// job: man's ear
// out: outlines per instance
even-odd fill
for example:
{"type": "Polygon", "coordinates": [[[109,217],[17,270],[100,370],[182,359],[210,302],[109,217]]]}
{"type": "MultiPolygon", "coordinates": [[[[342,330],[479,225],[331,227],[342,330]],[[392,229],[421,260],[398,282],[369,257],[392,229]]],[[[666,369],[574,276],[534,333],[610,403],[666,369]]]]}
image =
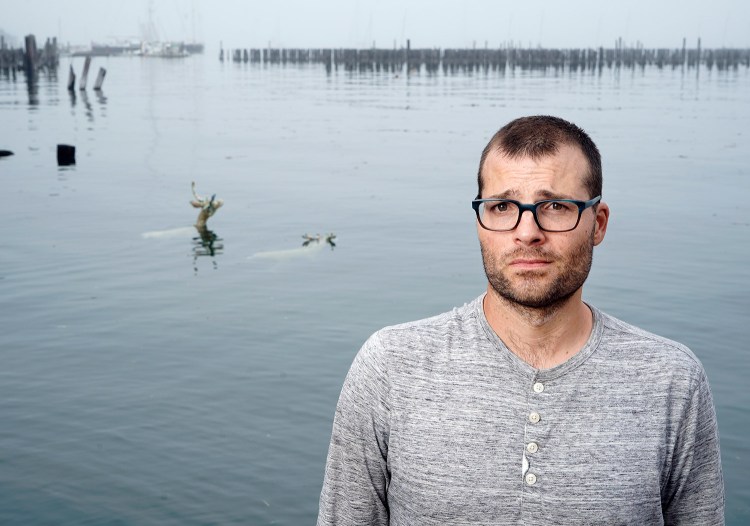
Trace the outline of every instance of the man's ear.
{"type": "Polygon", "coordinates": [[[605,236],[609,220],[610,210],[607,204],[603,202],[601,202],[596,205],[595,214],[595,220],[594,243],[595,246],[600,244],[603,240],[605,236]]]}

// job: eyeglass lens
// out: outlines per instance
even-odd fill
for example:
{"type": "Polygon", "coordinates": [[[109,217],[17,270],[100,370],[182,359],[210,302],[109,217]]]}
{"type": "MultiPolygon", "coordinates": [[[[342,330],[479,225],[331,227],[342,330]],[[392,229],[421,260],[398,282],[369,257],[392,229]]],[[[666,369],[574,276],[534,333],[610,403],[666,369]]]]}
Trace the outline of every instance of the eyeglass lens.
{"type": "MultiPolygon", "coordinates": [[[[563,231],[575,228],[579,218],[579,209],[576,204],[563,201],[546,201],[536,204],[536,217],[538,224],[543,230],[552,231],[563,231]]],[[[481,203],[479,208],[480,220],[485,227],[492,230],[510,230],[516,227],[519,221],[521,211],[515,203],[507,201],[488,201],[481,203]]]]}

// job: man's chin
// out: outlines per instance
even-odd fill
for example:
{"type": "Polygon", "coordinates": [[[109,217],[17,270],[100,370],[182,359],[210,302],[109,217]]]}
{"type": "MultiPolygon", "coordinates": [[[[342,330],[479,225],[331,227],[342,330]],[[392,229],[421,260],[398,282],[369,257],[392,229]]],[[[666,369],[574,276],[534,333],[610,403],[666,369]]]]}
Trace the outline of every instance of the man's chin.
{"type": "Polygon", "coordinates": [[[529,309],[546,309],[555,304],[559,301],[553,298],[514,294],[509,294],[505,293],[503,294],[499,294],[502,299],[511,304],[529,309]]]}
{"type": "Polygon", "coordinates": [[[546,267],[538,267],[534,268],[523,268],[513,269],[511,272],[512,276],[523,279],[530,279],[541,280],[546,275],[550,274],[550,269],[546,267]]]}
{"type": "Polygon", "coordinates": [[[552,308],[558,307],[566,302],[575,292],[575,291],[569,293],[557,290],[552,290],[548,283],[537,283],[532,286],[521,286],[511,287],[507,283],[495,284],[490,283],[491,287],[500,299],[512,305],[528,309],[533,309],[546,310],[552,308]]]}

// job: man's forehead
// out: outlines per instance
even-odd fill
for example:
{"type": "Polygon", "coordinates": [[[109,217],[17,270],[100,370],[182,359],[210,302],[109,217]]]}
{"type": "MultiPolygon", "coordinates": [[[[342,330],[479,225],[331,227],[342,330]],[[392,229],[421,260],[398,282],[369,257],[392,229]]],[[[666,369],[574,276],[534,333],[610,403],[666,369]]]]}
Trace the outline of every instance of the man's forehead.
{"type": "MultiPolygon", "coordinates": [[[[576,193],[560,188],[554,188],[540,187],[532,190],[531,195],[535,200],[554,199],[577,199],[576,193]]],[[[493,198],[502,199],[523,200],[526,198],[527,191],[516,188],[497,189],[489,188],[487,194],[483,198],[493,198]]]]}
{"type": "Polygon", "coordinates": [[[536,157],[521,155],[512,156],[502,151],[490,151],[482,167],[482,174],[493,173],[520,173],[527,172],[531,174],[539,172],[550,172],[562,176],[576,176],[584,180],[588,175],[590,170],[588,162],[581,149],[575,146],[562,145],[558,151],[547,155],[536,157]]]}
{"type": "Polygon", "coordinates": [[[532,163],[537,164],[551,161],[576,162],[582,163],[588,166],[588,162],[582,150],[578,145],[570,143],[563,143],[558,145],[555,149],[543,154],[537,155],[530,155],[522,152],[517,154],[510,154],[499,146],[489,150],[486,161],[492,161],[496,163],[509,164],[513,164],[532,163]]]}
{"type": "Polygon", "coordinates": [[[556,198],[573,198],[583,190],[585,190],[589,171],[588,163],[580,149],[575,146],[562,145],[558,152],[537,158],[526,156],[509,156],[502,151],[489,152],[482,173],[484,191],[482,193],[486,197],[517,199],[525,195],[533,195],[535,199],[556,198]]]}

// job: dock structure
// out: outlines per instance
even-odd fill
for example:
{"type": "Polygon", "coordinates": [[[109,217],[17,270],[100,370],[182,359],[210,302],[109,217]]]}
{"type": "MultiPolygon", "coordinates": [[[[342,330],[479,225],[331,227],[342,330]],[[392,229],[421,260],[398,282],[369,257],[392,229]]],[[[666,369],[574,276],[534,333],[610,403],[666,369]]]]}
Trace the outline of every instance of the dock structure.
{"type": "Polygon", "coordinates": [[[406,47],[389,49],[371,48],[367,49],[345,48],[312,49],[300,48],[274,48],[221,50],[220,57],[231,58],[231,62],[282,66],[305,65],[322,65],[329,71],[342,69],[347,72],[424,72],[431,74],[441,71],[445,74],[514,70],[550,70],[587,71],[654,66],[660,68],[693,68],[704,66],[710,69],[727,70],[750,66],[750,49],[721,48],[717,49],[702,49],[699,38],[696,48],[689,49],[684,39],[681,48],[647,48],[641,43],[628,47],[623,44],[622,39],[618,39],[613,47],[570,49],[524,48],[506,45],[495,48],[437,48],[413,49],[408,41],[406,47]]]}
{"type": "Polygon", "coordinates": [[[35,36],[33,35],[27,35],[24,40],[24,48],[12,48],[7,45],[4,38],[0,37],[0,72],[7,75],[11,74],[15,75],[16,72],[23,71],[30,77],[35,77],[39,70],[43,70],[52,71],[56,70],[59,64],[59,50],[56,38],[47,39],[42,47],[38,47],[35,36]]]}
{"type": "Polygon", "coordinates": [[[23,48],[15,49],[7,46],[4,38],[0,36],[0,72],[7,74],[14,72],[23,70],[24,58],[24,52],[23,48]]]}

